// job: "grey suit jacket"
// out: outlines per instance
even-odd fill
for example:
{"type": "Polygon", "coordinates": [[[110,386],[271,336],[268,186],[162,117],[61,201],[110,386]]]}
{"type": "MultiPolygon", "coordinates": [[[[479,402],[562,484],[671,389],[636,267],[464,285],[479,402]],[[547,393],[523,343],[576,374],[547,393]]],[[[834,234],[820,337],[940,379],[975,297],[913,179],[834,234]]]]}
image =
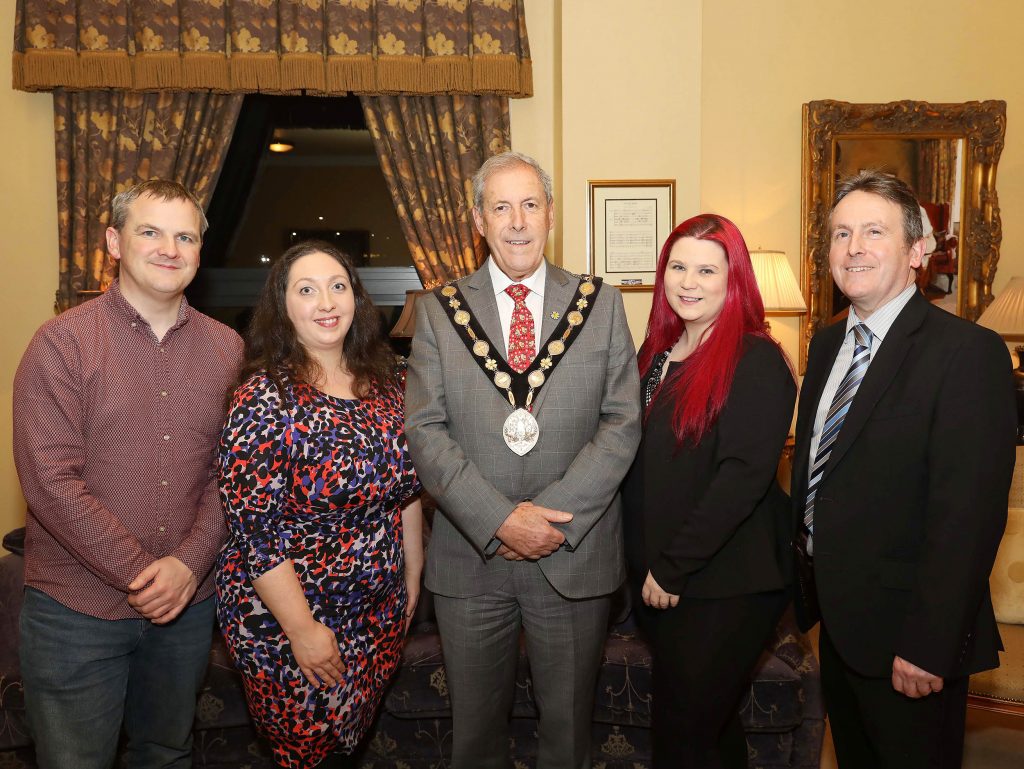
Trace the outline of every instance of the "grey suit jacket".
{"type": "MultiPolygon", "coordinates": [[[[513,563],[485,553],[497,530],[521,499],[531,499],[538,505],[574,514],[571,523],[559,526],[572,549],[561,549],[537,562],[553,587],[566,598],[598,596],[615,590],[624,580],[620,502],[617,489],[635,454],[640,438],[639,384],[634,348],[625,318],[621,294],[611,286],[603,286],[582,330],[535,399],[533,411],[540,425],[540,441],[522,458],[506,447],[501,428],[513,407],[477,364],[456,333],[439,301],[431,294],[417,303],[417,322],[408,372],[406,404],[406,434],[420,480],[439,505],[427,556],[426,585],[437,594],[467,598],[497,589],[507,578],[513,563]]],[[[502,357],[506,352],[489,271],[484,268],[458,282],[472,313],[502,357]]],[[[551,313],[566,313],[579,281],[571,274],[548,263],[540,340],[545,341],[557,324],[551,313]]]]}

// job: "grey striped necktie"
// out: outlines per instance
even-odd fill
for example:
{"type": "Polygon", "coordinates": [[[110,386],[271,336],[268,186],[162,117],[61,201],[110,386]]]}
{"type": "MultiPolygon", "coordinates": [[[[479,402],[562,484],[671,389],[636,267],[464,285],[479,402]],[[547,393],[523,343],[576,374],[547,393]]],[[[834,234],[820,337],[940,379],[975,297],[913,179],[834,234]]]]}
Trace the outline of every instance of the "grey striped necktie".
{"type": "Polygon", "coordinates": [[[859,323],[853,327],[855,337],[853,357],[848,370],[839,386],[826,416],[816,454],[810,471],[804,516],[804,524],[808,534],[806,549],[808,555],[813,555],[813,522],[816,490],[822,477],[836,439],[839,434],[848,411],[869,365],[873,335],[865,324],[859,323]]]}

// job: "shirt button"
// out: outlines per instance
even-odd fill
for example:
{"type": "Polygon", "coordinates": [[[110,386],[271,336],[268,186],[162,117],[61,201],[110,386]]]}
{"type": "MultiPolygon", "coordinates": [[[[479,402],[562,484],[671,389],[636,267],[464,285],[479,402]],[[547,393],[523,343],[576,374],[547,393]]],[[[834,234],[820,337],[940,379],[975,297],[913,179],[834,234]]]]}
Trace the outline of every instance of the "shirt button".
{"type": "Polygon", "coordinates": [[[161,390],[160,393],[161,397],[167,397],[168,394],[166,390],[161,390]]]}
{"type": "Polygon", "coordinates": [[[131,322],[131,327],[136,328],[138,324],[136,323],[138,322],[131,322]]]}
{"type": "Polygon", "coordinates": [[[166,480],[161,480],[159,485],[166,486],[168,485],[168,481],[166,480]]]}
{"type": "Polygon", "coordinates": [[[165,531],[165,527],[164,526],[160,526],[159,529],[160,532],[164,532],[165,531]]]}
{"type": "Polygon", "coordinates": [[[166,434],[162,436],[165,441],[169,440],[171,436],[166,434]]]}

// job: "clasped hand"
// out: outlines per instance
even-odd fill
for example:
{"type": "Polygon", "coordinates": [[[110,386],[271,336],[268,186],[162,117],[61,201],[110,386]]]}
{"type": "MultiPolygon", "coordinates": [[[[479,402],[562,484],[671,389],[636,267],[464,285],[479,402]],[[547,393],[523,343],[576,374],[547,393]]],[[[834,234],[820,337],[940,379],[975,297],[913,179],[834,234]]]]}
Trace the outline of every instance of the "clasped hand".
{"type": "Polygon", "coordinates": [[[647,606],[657,609],[667,609],[677,606],[679,601],[680,596],[675,594],[670,594],[663,590],[654,578],[650,571],[648,571],[642,590],[642,599],[647,606]]]}
{"type": "Polygon", "coordinates": [[[197,580],[190,568],[174,556],[166,556],[155,561],[140,573],[128,586],[129,591],[128,603],[145,618],[158,625],[167,624],[178,616],[190,602],[197,588],[197,580]]]}
{"type": "Polygon", "coordinates": [[[535,560],[549,555],[559,548],[565,540],[565,535],[551,524],[556,523],[569,523],[573,518],[571,513],[553,510],[526,501],[518,504],[498,529],[496,535],[502,544],[496,554],[510,560],[535,560]]]}
{"type": "Polygon", "coordinates": [[[944,679],[930,673],[900,657],[896,656],[893,663],[892,684],[894,689],[908,697],[916,699],[940,692],[944,687],[944,679]]]}

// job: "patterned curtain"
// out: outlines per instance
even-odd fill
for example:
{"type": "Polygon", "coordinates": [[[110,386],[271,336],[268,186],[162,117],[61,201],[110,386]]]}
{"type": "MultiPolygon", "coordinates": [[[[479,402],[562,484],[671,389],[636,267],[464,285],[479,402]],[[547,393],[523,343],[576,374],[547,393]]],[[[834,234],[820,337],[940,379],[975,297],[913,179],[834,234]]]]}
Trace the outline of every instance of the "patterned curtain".
{"type": "Polygon", "coordinates": [[[497,95],[454,95],[446,96],[361,96],[367,124],[416,268],[425,288],[433,288],[449,280],[471,274],[486,257],[486,247],[473,227],[470,210],[472,206],[471,177],[487,157],[510,149],[508,99],[497,95]]]}
{"type": "Polygon", "coordinates": [[[918,169],[917,192],[922,201],[938,204],[953,202],[955,189],[957,150],[957,139],[918,140],[918,169]]]}
{"type": "Polygon", "coordinates": [[[117,88],[140,90],[165,89],[287,93],[301,91],[340,95],[347,93],[497,93],[513,96],[532,95],[532,76],[522,0],[17,0],[13,62],[14,88],[28,90],[117,88]]]}
{"type": "Polygon", "coordinates": [[[56,309],[61,311],[108,287],[114,276],[114,264],[106,257],[104,232],[109,222],[111,201],[114,195],[133,184],[155,177],[177,180],[195,193],[204,206],[209,204],[244,96],[167,91],[158,93],[107,91],[73,92],[58,90],[54,94],[59,232],[60,272],[56,309]]]}

